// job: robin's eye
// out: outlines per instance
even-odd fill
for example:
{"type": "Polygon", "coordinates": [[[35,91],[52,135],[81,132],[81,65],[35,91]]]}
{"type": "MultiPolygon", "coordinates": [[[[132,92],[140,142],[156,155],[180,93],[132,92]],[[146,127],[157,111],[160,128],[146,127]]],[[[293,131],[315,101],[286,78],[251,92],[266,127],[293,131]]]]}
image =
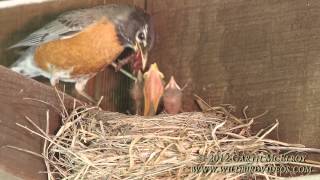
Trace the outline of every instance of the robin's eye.
{"type": "Polygon", "coordinates": [[[140,41],[145,40],[145,36],[143,32],[140,32],[138,35],[139,40],[142,40],[140,41]]]}

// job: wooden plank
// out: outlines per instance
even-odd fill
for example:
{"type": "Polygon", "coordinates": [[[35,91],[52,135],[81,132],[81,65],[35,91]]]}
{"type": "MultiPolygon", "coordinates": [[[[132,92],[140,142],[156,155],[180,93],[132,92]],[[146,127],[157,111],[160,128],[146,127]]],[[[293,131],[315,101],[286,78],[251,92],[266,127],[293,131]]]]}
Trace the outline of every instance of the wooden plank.
{"type": "Polygon", "coordinates": [[[243,0],[203,0],[199,1],[189,0],[156,0],[148,2],[148,8],[154,16],[158,37],[151,55],[150,60],[157,61],[167,80],[172,75],[176,76],[178,83],[182,85],[191,78],[191,83],[185,92],[184,104],[187,111],[195,108],[192,98],[192,93],[196,93],[212,104],[217,105],[224,103],[229,103],[237,106],[239,116],[243,107],[249,104],[249,115],[257,115],[269,109],[269,114],[262,119],[258,120],[259,128],[263,127],[279,119],[280,125],[278,132],[281,140],[293,143],[302,143],[308,146],[320,147],[319,133],[320,129],[320,65],[319,61],[320,53],[320,20],[319,2],[307,2],[296,0],[284,0],[280,1],[266,0],[249,1],[243,0]]]}
{"type": "MultiPolygon", "coordinates": [[[[60,123],[59,114],[52,106],[59,109],[61,104],[58,98],[56,91],[52,88],[34,80],[26,78],[14,72],[9,70],[2,66],[0,66],[0,148],[0,169],[12,174],[23,179],[45,179],[45,174],[39,174],[39,171],[45,170],[42,159],[22,152],[3,147],[7,145],[10,145],[26,149],[34,152],[41,153],[42,140],[18,127],[16,123],[32,127],[25,119],[25,115],[33,120],[36,124],[43,128],[45,127],[46,117],[46,111],[49,110],[50,114],[50,129],[51,133],[54,132],[60,123]],[[50,105],[25,99],[26,98],[31,98],[40,100],[49,103],[50,105]]],[[[72,98],[66,95],[65,98],[65,103],[67,107],[71,107],[73,101],[72,98]]]]}

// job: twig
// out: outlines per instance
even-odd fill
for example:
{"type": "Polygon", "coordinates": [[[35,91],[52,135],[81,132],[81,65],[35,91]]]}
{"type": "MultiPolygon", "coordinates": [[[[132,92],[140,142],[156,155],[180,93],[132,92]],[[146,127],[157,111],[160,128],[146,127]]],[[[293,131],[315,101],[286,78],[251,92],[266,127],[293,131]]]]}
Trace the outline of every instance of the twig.
{"type": "Polygon", "coordinates": [[[257,141],[255,142],[260,141],[264,138],[269,134],[271,133],[269,132],[272,132],[279,124],[278,120],[275,121],[277,122],[273,125],[274,126],[269,129],[269,130],[256,140],[257,141]]]}
{"type": "Polygon", "coordinates": [[[13,149],[27,153],[38,157],[43,158],[43,156],[42,155],[32,151],[17,147],[9,145],[7,145],[2,147],[5,147],[13,149]]]}
{"type": "MultiPolygon", "coordinates": [[[[126,71],[125,71],[122,67],[119,71],[132,80],[135,81],[138,79],[135,77],[130,73],[126,71]]],[[[116,63],[112,62],[111,64],[116,70],[117,68],[117,67],[116,63]]]]}
{"type": "MultiPolygon", "coordinates": [[[[47,159],[48,158],[44,158],[44,160],[47,170],[47,176],[48,180],[53,180],[54,178],[51,172],[49,163],[47,159]]],[[[48,137],[49,131],[49,110],[47,110],[46,115],[46,128],[45,132],[47,135],[48,137]]],[[[45,139],[44,138],[43,152],[43,156],[46,157],[48,156],[48,152],[47,145],[48,141],[45,139]]]]}

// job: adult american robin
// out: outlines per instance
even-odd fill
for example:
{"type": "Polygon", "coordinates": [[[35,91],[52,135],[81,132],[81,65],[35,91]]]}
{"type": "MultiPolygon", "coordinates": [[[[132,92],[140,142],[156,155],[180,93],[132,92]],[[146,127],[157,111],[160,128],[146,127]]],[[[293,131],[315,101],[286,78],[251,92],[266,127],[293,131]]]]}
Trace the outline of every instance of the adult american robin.
{"type": "Polygon", "coordinates": [[[144,74],[144,86],[143,90],[144,98],[144,116],[151,116],[156,114],[158,109],[159,102],[162,96],[164,91],[163,80],[164,76],[159,70],[156,63],[155,63],[150,66],[150,67],[148,71],[144,74]]]}
{"type": "Polygon", "coordinates": [[[53,21],[31,34],[21,41],[9,48],[26,47],[26,49],[22,55],[11,67],[11,69],[24,75],[30,77],[43,76],[49,78],[52,86],[61,81],[75,83],[75,88],[78,93],[90,99],[90,98],[84,91],[87,81],[114,61],[127,49],[131,49],[132,54],[124,58],[123,62],[129,62],[128,60],[133,59],[133,67],[140,69],[144,69],[146,65],[148,52],[152,46],[154,38],[154,33],[151,18],[145,11],[139,8],[127,5],[111,4],[85,9],[75,10],[64,13],[59,16],[53,21]]]}

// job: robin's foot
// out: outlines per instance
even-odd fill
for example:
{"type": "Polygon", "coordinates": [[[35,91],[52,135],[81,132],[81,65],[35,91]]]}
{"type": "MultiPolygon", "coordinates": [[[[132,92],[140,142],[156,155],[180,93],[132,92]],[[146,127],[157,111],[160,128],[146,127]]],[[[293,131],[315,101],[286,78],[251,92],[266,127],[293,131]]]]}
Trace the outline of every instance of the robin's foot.
{"type": "Polygon", "coordinates": [[[82,80],[78,80],[75,85],[75,88],[78,93],[79,94],[87,99],[92,103],[96,104],[96,101],[89,95],[85,92],[85,87],[89,79],[80,79],[82,80]]]}
{"type": "Polygon", "coordinates": [[[55,77],[57,76],[52,76],[50,79],[50,84],[55,87],[59,82],[59,78],[55,77]]]}

